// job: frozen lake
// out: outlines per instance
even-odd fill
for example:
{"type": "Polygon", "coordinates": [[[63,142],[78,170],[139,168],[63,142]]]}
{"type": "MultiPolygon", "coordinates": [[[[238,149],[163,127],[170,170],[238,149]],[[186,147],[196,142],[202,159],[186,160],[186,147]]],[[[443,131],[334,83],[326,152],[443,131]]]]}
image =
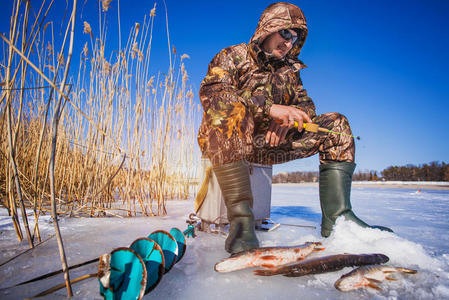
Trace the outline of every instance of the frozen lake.
{"type": "MultiPolygon", "coordinates": [[[[393,229],[395,234],[376,230],[362,229],[349,222],[339,221],[332,235],[327,239],[321,238],[319,228],[321,217],[317,187],[309,185],[273,185],[271,219],[281,223],[316,226],[316,229],[283,226],[271,232],[257,232],[262,246],[298,245],[308,241],[322,241],[326,250],[312,255],[317,256],[345,253],[383,253],[390,257],[388,265],[412,268],[418,270],[417,275],[396,276],[400,280],[380,283],[382,291],[362,289],[350,292],[340,292],[332,286],[338,278],[353,268],[346,268],[337,272],[293,278],[280,276],[258,277],[249,269],[223,274],[216,273],[213,269],[215,263],[228,255],[224,250],[224,236],[199,232],[197,238],[187,240],[187,249],[184,257],[169,273],[165,274],[160,283],[145,299],[304,299],[449,299],[449,190],[384,188],[376,187],[354,187],[352,191],[352,202],[355,213],[367,223],[387,226],[393,229]]],[[[145,236],[156,230],[169,230],[173,227],[186,229],[185,219],[193,209],[193,201],[168,201],[168,216],[147,218],[81,218],[61,219],[60,224],[70,266],[99,256],[116,248],[129,246],[133,240],[145,236]]],[[[18,287],[8,288],[16,284],[60,268],[60,263],[56,240],[53,238],[35,249],[0,267],[0,299],[15,299],[29,297],[63,281],[62,275],[18,287]]],[[[18,243],[13,227],[5,209],[0,209],[0,263],[28,248],[26,242],[18,243]]],[[[73,285],[75,299],[101,299],[98,282],[94,277],[73,285]]],[[[41,235],[44,239],[54,233],[53,226],[48,215],[40,218],[41,235]]],[[[72,279],[81,275],[96,272],[97,263],[70,272],[72,279]]],[[[46,298],[58,299],[67,295],[63,289],[46,298]]]]}

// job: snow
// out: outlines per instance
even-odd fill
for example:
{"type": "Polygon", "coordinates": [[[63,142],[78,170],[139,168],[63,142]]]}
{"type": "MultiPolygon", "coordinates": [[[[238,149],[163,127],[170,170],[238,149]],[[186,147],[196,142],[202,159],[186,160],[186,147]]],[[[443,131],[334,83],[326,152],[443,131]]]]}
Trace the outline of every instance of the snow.
{"type": "Polygon", "coordinates": [[[353,184],[374,185],[406,185],[410,186],[410,185],[431,186],[449,186],[449,182],[445,181],[353,181],[353,184]]]}
{"type": "MultiPolygon", "coordinates": [[[[396,233],[383,232],[379,230],[361,228],[352,223],[339,219],[331,236],[325,239],[320,236],[321,213],[319,203],[317,186],[292,185],[273,185],[271,219],[280,223],[316,226],[316,229],[295,227],[283,225],[271,232],[257,232],[261,246],[296,245],[309,241],[322,241],[326,250],[312,255],[317,256],[344,253],[383,253],[390,257],[388,265],[405,267],[419,270],[417,275],[398,275],[398,281],[386,281],[381,284],[382,291],[364,289],[348,292],[340,292],[334,288],[334,282],[342,275],[349,272],[353,268],[346,268],[337,272],[293,278],[280,276],[258,277],[249,269],[228,273],[216,273],[213,268],[215,263],[228,255],[224,250],[224,236],[197,232],[198,236],[187,240],[187,249],[184,257],[169,273],[165,274],[158,286],[144,298],[167,299],[383,299],[449,299],[449,190],[422,190],[373,187],[352,187],[352,202],[355,213],[367,223],[388,226],[396,233]]],[[[187,228],[185,221],[188,215],[193,209],[193,201],[168,201],[169,216],[145,218],[62,218],[60,223],[69,264],[73,265],[99,256],[118,247],[129,246],[133,240],[160,229],[169,231],[173,226],[183,230],[187,228]]],[[[54,237],[33,250],[0,267],[0,299],[15,299],[33,296],[50,287],[63,282],[63,276],[59,275],[40,281],[17,287],[7,288],[18,283],[61,268],[56,241],[54,237]]],[[[0,209],[0,263],[28,248],[26,241],[19,243],[5,209],[0,209]]],[[[72,285],[75,299],[101,299],[98,282],[94,277],[72,285]]],[[[39,224],[43,241],[55,232],[49,216],[40,216],[39,224]]],[[[97,263],[71,270],[70,275],[72,279],[82,275],[96,272],[97,263]]],[[[63,298],[67,293],[62,289],[46,297],[50,299],[63,298]]]]}

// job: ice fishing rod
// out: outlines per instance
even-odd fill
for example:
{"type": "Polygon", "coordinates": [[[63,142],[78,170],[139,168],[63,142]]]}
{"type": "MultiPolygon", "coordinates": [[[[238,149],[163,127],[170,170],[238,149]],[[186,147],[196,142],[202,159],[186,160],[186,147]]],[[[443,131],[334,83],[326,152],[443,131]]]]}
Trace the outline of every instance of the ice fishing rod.
{"type": "MultiPolygon", "coordinates": [[[[358,140],[360,140],[360,136],[356,136],[348,134],[342,132],[338,132],[325,128],[321,127],[320,128],[318,124],[312,123],[305,123],[304,121],[303,126],[303,128],[307,131],[316,133],[317,132],[322,132],[336,134],[351,137],[355,138],[358,140]]],[[[294,121],[294,127],[297,128],[299,127],[299,123],[296,121],[294,121]]],[[[283,123],[282,120],[275,120],[276,123],[281,124],[283,123]]]]}

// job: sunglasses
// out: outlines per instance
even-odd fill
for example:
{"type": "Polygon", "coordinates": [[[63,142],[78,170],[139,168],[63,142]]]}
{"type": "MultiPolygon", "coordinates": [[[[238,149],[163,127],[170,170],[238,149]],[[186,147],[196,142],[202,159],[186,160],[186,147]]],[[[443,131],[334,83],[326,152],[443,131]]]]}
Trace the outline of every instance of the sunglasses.
{"type": "Polygon", "coordinates": [[[291,31],[287,29],[283,29],[279,31],[278,32],[283,39],[287,41],[291,41],[292,44],[296,44],[294,43],[298,40],[298,36],[294,36],[291,32],[291,31]]]}

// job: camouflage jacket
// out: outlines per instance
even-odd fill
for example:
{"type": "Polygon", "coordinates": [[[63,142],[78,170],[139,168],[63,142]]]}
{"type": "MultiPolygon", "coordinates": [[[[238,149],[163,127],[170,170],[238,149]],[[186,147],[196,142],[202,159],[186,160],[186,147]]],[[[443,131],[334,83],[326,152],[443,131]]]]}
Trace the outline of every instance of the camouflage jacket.
{"type": "Polygon", "coordinates": [[[244,43],[226,48],[216,55],[209,65],[207,74],[201,84],[199,94],[204,112],[198,138],[201,148],[203,139],[210,127],[223,127],[220,131],[225,130],[232,131],[234,127],[229,124],[237,124],[246,110],[250,111],[254,119],[255,132],[263,132],[267,130],[271,121],[268,114],[272,104],[279,104],[293,106],[305,112],[312,118],[316,116],[314,103],[303,87],[299,71],[306,67],[297,57],[305,41],[307,34],[307,26],[305,18],[301,10],[293,4],[281,2],[270,5],[264,12],[260,19],[255,33],[248,44],[244,43]],[[300,33],[298,40],[283,60],[274,59],[260,48],[261,43],[270,34],[286,28],[299,29],[300,33]]]}

